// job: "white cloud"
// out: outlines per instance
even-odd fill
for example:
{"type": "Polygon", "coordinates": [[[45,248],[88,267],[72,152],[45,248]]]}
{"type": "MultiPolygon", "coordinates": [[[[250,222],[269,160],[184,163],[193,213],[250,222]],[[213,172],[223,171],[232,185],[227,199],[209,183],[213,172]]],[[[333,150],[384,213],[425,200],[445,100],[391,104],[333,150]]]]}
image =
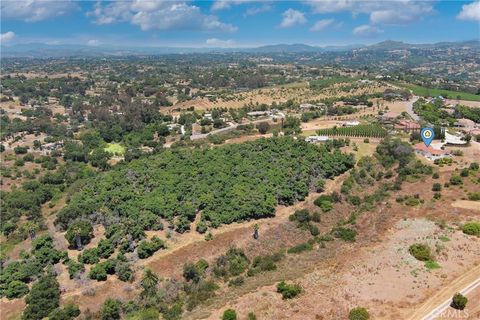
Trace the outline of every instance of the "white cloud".
{"type": "Polygon", "coordinates": [[[313,9],[315,13],[351,12],[353,16],[360,14],[368,14],[370,18],[370,22],[374,24],[379,24],[398,25],[411,23],[435,12],[433,7],[434,1],[399,0],[378,1],[364,0],[312,0],[307,2],[313,9]]]}
{"type": "Polygon", "coordinates": [[[218,11],[228,9],[232,7],[232,6],[236,6],[249,3],[253,3],[257,2],[259,5],[252,6],[246,9],[244,16],[249,16],[254,15],[272,10],[272,5],[269,0],[217,0],[212,3],[211,10],[214,11],[218,11]]]}
{"type": "Polygon", "coordinates": [[[353,29],[353,34],[358,36],[362,36],[369,37],[377,35],[384,32],[380,29],[374,26],[368,25],[362,25],[353,29]]]}
{"type": "Polygon", "coordinates": [[[100,41],[96,39],[90,39],[92,40],[88,40],[87,43],[88,46],[98,46],[102,44],[101,41],[100,41]]]}
{"type": "Polygon", "coordinates": [[[100,24],[109,24],[117,22],[129,22],[140,27],[143,30],[172,30],[170,29],[180,30],[218,31],[231,32],[238,30],[236,26],[219,21],[217,16],[203,14],[199,7],[182,2],[178,2],[158,0],[136,0],[132,1],[116,1],[103,5],[99,2],[94,6],[94,10],[86,14],[95,18],[95,23],[100,24]]]}
{"type": "Polygon", "coordinates": [[[315,31],[316,32],[321,31],[325,29],[333,24],[335,20],[333,19],[324,19],[316,22],[310,29],[311,31],[315,31]]]}
{"type": "Polygon", "coordinates": [[[234,41],[230,39],[226,40],[223,40],[215,38],[210,38],[212,39],[207,39],[206,42],[207,45],[213,47],[221,47],[223,48],[228,47],[232,47],[235,43],[234,41]]]}
{"type": "Polygon", "coordinates": [[[256,2],[259,0],[215,0],[211,7],[211,10],[215,11],[227,9],[235,5],[239,5],[250,2],[256,2]]]}
{"type": "Polygon", "coordinates": [[[476,1],[462,6],[462,10],[461,11],[457,16],[458,19],[465,20],[480,21],[480,0],[476,1]]]}
{"type": "Polygon", "coordinates": [[[16,19],[28,22],[33,22],[45,20],[54,17],[62,15],[77,7],[73,1],[67,0],[20,0],[8,1],[1,1],[1,19],[16,19]]]}
{"type": "Polygon", "coordinates": [[[271,4],[264,4],[260,6],[253,6],[246,9],[245,14],[247,16],[255,15],[261,13],[267,12],[272,10],[273,8],[271,4]]]}
{"type": "Polygon", "coordinates": [[[284,28],[291,27],[296,25],[305,24],[307,21],[303,12],[298,11],[291,8],[287,10],[282,14],[283,18],[282,22],[281,22],[280,26],[284,28]]]}
{"type": "Polygon", "coordinates": [[[5,43],[10,41],[14,39],[16,35],[15,34],[14,32],[10,31],[8,31],[8,32],[0,34],[0,43],[5,43]]]}

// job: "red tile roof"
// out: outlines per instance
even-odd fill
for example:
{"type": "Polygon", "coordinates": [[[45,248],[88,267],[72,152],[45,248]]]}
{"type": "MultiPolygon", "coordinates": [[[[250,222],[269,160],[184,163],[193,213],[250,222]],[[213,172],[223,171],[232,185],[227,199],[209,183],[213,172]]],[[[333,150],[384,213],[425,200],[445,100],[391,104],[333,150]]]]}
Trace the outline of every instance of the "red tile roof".
{"type": "Polygon", "coordinates": [[[422,142],[415,145],[414,144],[414,149],[417,151],[421,151],[430,153],[432,155],[444,155],[448,154],[448,152],[444,150],[438,149],[433,148],[432,146],[428,146],[428,147],[422,142]]]}

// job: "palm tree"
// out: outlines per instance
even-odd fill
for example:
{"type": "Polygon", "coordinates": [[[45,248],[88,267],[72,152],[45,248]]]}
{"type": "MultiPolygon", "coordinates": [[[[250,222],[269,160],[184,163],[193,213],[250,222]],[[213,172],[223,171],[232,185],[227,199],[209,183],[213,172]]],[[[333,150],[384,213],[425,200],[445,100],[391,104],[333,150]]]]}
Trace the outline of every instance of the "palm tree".
{"type": "Polygon", "coordinates": [[[158,276],[150,269],[146,269],[144,272],[143,277],[140,283],[143,289],[142,296],[146,297],[150,297],[154,295],[159,281],[158,276]]]}

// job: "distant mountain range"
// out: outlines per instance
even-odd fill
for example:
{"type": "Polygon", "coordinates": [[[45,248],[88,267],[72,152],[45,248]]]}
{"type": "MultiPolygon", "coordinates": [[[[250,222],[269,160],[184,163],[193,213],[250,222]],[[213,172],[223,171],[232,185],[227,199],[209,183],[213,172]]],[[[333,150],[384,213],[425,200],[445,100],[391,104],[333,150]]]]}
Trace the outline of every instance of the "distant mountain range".
{"type": "Polygon", "coordinates": [[[93,57],[132,56],[171,54],[204,53],[227,53],[236,52],[266,54],[269,53],[304,53],[327,52],[342,52],[354,50],[383,50],[420,49],[443,48],[456,48],[465,47],[480,48],[480,41],[476,40],[461,42],[442,42],[431,44],[410,44],[402,42],[390,40],[367,46],[363,45],[329,46],[322,47],[303,44],[281,44],[271,45],[249,48],[213,48],[201,47],[197,48],[181,47],[132,47],[110,46],[93,46],[70,44],[65,45],[45,44],[39,43],[19,44],[10,46],[4,45],[1,48],[1,57],[5,58],[10,57],[26,57],[37,58],[60,57],[93,57]]]}

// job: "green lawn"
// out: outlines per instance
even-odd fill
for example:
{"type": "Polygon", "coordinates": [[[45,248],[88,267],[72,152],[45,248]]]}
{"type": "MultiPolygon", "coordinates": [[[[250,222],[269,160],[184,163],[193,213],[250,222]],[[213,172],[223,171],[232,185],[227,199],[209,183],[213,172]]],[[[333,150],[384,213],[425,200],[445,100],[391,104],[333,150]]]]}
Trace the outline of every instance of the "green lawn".
{"type": "Polygon", "coordinates": [[[427,97],[430,96],[440,96],[447,97],[451,99],[457,99],[458,95],[460,98],[460,100],[480,101],[480,95],[477,95],[465,92],[460,92],[448,90],[438,89],[433,89],[420,86],[411,84],[398,83],[396,84],[400,86],[412,90],[415,95],[427,97]]]}
{"type": "Polygon", "coordinates": [[[118,143],[108,143],[106,147],[104,149],[106,152],[111,153],[115,155],[123,155],[125,152],[125,147],[118,143]]]}

